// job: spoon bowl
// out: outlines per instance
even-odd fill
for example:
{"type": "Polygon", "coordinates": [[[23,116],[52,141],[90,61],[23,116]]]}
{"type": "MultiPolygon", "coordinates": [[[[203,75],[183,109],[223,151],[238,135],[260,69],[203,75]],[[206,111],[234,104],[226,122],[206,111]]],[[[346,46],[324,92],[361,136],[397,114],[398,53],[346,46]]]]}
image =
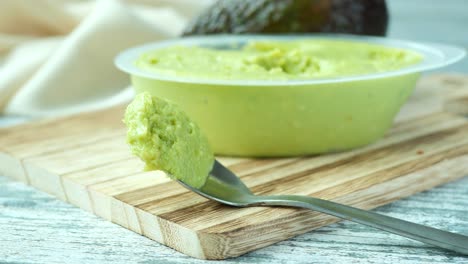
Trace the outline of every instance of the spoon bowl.
{"type": "Polygon", "coordinates": [[[209,199],[232,206],[241,207],[253,206],[253,202],[257,197],[250,190],[236,175],[216,160],[215,161],[213,167],[204,185],[199,189],[193,187],[179,180],[177,181],[185,187],[209,199]]]}

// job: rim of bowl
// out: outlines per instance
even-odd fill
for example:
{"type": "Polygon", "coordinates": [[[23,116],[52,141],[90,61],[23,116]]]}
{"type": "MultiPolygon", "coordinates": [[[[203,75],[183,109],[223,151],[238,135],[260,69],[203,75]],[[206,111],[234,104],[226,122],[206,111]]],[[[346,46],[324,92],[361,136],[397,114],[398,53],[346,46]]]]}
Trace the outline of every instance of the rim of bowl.
{"type": "Polygon", "coordinates": [[[358,81],[373,79],[390,77],[422,72],[439,68],[452,64],[462,59],[466,54],[466,50],[458,46],[436,43],[420,42],[382,37],[349,35],[345,34],[319,34],[309,35],[241,35],[223,34],[203,36],[196,36],[180,38],[144,44],[124,50],[117,55],[114,61],[115,65],[121,70],[129,74],[141,77],[171,82],[205,84],[222,85],[251,86],[270,86],[303,85],[358,81]],[[144,53],[150,51],[159,49],[174,45],[191,46],[207,45],[211,46],[222,45],[233,45],[253,41],[268,40],[281,41],[300,40],[302,39],[326,39],[368,43],[413,51],[423,56],[423,60],[418,63],[398,70],[376,73],[329,78],[298,79],[280,80],[257,80],[221,79],[189,77],[181,77],[169,76],[146,71],[140,69],[135,65],[135,61],[144,53]]]}

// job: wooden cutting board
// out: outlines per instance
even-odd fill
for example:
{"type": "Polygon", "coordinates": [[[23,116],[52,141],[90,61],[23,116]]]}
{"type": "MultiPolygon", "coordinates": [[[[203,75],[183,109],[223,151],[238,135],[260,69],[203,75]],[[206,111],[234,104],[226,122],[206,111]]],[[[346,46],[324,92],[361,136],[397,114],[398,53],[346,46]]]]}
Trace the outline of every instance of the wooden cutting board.
{"type": "MultiPolygon", "coordinates": [[[[142,172],[143,164],[130,153],[125,141],[125,129],[121,121],[124,107],[119,107],[57,119],[45,120],[0,130],[0,173],[32,185],[57,197],[193,257],[208,259],[221,259],[237,256],[245,253],[337,221],[337,219],[320,213],[300,209],[255,207],[242,209],[225,206],[191,193],[166,177],[163,172],[142,172]]],[[[374,144],[354,151],[311,157],[271,159],[220,158],[221,162],[238,174],[256,194],[288,194],[309,195],[332,200],[361,208],[370,209],[456,179],[468,175],[468,120],[462,116],[468,112],[468,76],[440,76],[425,77],[421,80],[415,94],[399,116],[395,125],[385,138],[374,144]]]]}

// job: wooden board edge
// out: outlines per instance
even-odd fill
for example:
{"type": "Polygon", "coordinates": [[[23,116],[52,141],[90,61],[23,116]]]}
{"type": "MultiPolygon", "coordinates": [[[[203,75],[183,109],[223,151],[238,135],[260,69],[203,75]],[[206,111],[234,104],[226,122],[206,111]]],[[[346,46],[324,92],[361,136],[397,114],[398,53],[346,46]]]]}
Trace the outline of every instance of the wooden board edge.
{"type": "Polygon", "coordinates": [[[2,166],[0,166],[0,175],[8,177],[14,180],[16,180],[22,182],[26,184],[30,184],[30,182],[22,163],[21,160],[19,160],[12,155],[11,156],[8,152],[1,150],[0,151],[0,164],[2,164],[2,166]]]}

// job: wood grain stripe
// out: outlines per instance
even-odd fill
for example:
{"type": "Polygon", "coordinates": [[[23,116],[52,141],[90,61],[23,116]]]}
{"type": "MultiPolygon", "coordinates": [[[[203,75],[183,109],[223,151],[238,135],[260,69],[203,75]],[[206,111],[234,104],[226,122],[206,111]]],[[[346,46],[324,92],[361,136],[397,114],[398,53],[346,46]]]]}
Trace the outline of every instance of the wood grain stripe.
{"type": "MultiPolygon", "coordinates": [[[[468,141],[468,125],[464,125],[453,129],[443,130],[436,133],[419,137],[398,143],[393,145],[372,150],[368,152],[358,154],[354,156],[317,167],[285,175],[279,179],[271,181],[267,184],[255,186],[254,190],[258,191],[262,193],[267,193],[273,191],[290,191],[284,188],[276,190],[270,186],[285,186],[283,185],[297,186],[307,178],[314,174],[316,175],[321,172],[325,171],[329,174],[334,174],[339,167],[348,167],[348,172],[350,166],[354,166],[358,163],[362,164],[366,163],[366,166],[373,166],[369,163],[373,161],[383,167],[389,157],[400,157],[404,156],[409,158],[418,159],[422,158],[418,151],[424,152],[450,149],[453,144],[458,144],[468,141]],[[408,154],[413,153],[413,156],[408,154]]],[[[249,176],[243,178],[249,187],[249,176]]]]}
{"type": "Polygon", "coordinates": [[[156,206],[162,202],[166,200],[171,200],[171,198],[175,198],[185,194],[189,193],[189,191],[181,186],[177,183],[171,180],[167,179],[167,182],[162,183],[152,186],[138,189],[134,191],[130,192],[126,192],[115,196],[115,198],[125,202],[134,206],[141,209],[147,209],[152,206],[156,206]]]}
{"type": "Polygon", "coordinates": [[[40,167],[48,168],[52,172],[61,175],[81,171],[87,169],[112,163],[113,162],[133,158],[133,156],[130,152],[127,146],[118,140],[113,140],[109,141],[101,142],[84,146],[80,148],[68,150],[38,157],[23,160],[26,163],[31,164],[35,164],[40,167]],[[99,152],[99,157],[94,156],[99,152]]]}
{"type": "Polygon", "coordinates": [[[65,149],[71,149],[86,148],[87,146],[92,145],[106,141],[122,140],[124,134],[120,129],[118,130],[96,131],[90,136],[86,133],[68,135],[60,138],[53,138],[34,143],[15,144],[9,148],[9,152],[14,154],[20,159],[34,158],[35,157],[64,152],[65,149]]]}
{"type": "Polygon", "coordinates": [[[8,147],[20,144],[27,144],[36,143],[55,137],[59,138],[64,136],[66,134],[86,133],[90,135],[97,130],[102,129],[109,130],[123,128],[122,119],[124,106],[115,107],[100,111],[98,115],[94,112],[75,115],[67,117],[40,120],[35,122],[31,122],[12,127],[0,129],[0,145],[5,147],[8,151],[8,147]],[[21,130],[21,134],[17,132],[21,130]]]}

